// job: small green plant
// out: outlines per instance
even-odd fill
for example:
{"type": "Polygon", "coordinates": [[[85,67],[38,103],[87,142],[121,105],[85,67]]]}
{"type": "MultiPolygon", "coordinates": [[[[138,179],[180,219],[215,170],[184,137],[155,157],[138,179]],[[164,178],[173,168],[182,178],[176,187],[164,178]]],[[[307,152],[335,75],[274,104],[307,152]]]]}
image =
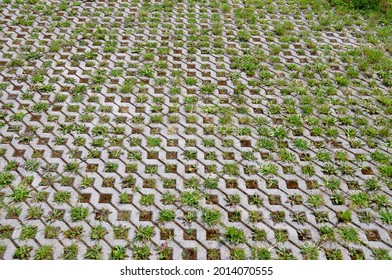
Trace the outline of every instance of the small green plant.
{"type": "Polygon", "coordinates": [[[278,170],[277,166],[275,164],[269,163],[271,164],[265,164],[260,166],[260,171],[261,171],[263,175],[272,175],[277,174],[278,170]]]}
{"type": "Polygon", "coordinates": [[[93,182],[94,182],[94,178],[90,177],[83,177],[81,183],[81,187],[86,188],[92,186],[93,182]]]}
{"type": "Polygon", "coordinates": [[[212,83],[208,83],[203,85],[202,85],[200,89],[201,93],[206,94],[213,94],[216,88],[216,85],[212,83]]]}
{"type": "Polygon", "coordinates": [[[82,237],[83,235],[84,230],[82,226],[75,226],[77,227],[72,227],[64,231],[63,233],[66,238],[73,239],[78,239],[82,237]]]}
{"type": "Polygon", "coordinates": [[[217,209],[211,209],[206,208],[202,209],[202,220],[209,226],[213,226],[219,223],[221,218],[221,212],[217,209]]]}
{"type": "Polygon", "coordinates": [[[352,194],[350,198],[351,202],[354,207],[365,208],[369,206],[370,202],[370,195],[365,192],[359,192],[361,193],[353,194],[352,194]]]}
{"type": "Polygon", "coordinates": [[[20,165],[20,163],[14,160],[10,161],[9,161],[6,165],[4,169],[6,171],[16,171],[17,169],[20,165]]]}
{"type": "Polygon", "coordinates": [[[218,187],[219,182],[219,178],[206,178],[204,182],[204,187],[207,189],[217,189],[218,187]]]}
{"type": "Polygon", "coordinates": [[[292,22],[286,21],[282,21],[284,22],[276,22],[274,23],[274,27],[273,31],[274,31],[276,35],[281,36],[285,35],[289,30],[293,30],[294,28],[294,26],[292,22]]]}
{"type": "Polygon", "coordinates": [[[285,230],[280,230],[280,229],[275,231],[275,238],[276,242],[283,243],[287,241],[288,241],[288,232],[285,230]]]}
{"type": "Polygon", "coordinates": [[[78,163],[75,159],[75,161],[69,162],[65,165],[64,170],[65,172],[78,173],[79,169],[80,169],[79,162],[78,163]]]}
{"type": "Polygon", "coordinates": [[[271,258],[271,253],[269,249],[261,247],[253,247],[252,250],[252,259],[257,260],[270,260],[271,258]]]}
{"type": "Polygon", "coordinates": [[[234,176],[239,176],[240,173],[239,168],[237,164],[224,164],[223,167],[223,173],[226,174],[234,176]]]}
{"type": "Polygon", "coordinates": [[[85,207],[79,206],[75,207],[74,206],[71,210],[71,217],[73,222],[80,221],[86,219],[89,214],[89,209],[85,207]]]}
{"type": "Polygon", "coordinates": [[[156,165],[146,165],[145,168],[145,173],[150,175],[157,174],[158,172],[158,166],[156,165]]]}
{"type": "Polygon", "coordinates": [[[325,250],[325,253],[327,260],[343,260],[343,256],[341,250],[339,249],[327,249],[329,250],[325,250]]]}
{"type": "Polygon", "coordinates": [[[30,191],[27,187],[23,185],[20,185],[14,189],[13,190],[12,194],[9,195],[9,196],[13,202],[20,202],[24,201],[28,198],[29,198],[30,191]]]}
{"type": "Polygon", "coordinates": [[[131,202],[130,199],[131,198],[133,197],[129,194],[125,192],[124,193],[120,193],[119,196],[119,203],[122,204],[129,204],[131,202]]]}
{"type": "Polygon", "coordinates": [[[14,259],[25,260],[29,259],[31,254],[31,252],[33,249],[33,247],[31,246],[19,246],[15,251],[14,255],[14,259]]]}
{"type": "Polygon", "coordinates": [[[159,221],[162,222],[170,222],[175,220],[176,215],[174,210],[173,210],[164,209],[160,211],[159,216],[159,221]]]}
{"type": "Polygon", "coordinates": [[[113,231],[115,239],[127,239],[128,237],[129,228],[126,227],[121,225],[116,225],[114,226],[113,227],[113,231]]]}
{"type": "Polygon", "coordinates": [[[108,232],[106,228],[101,225],[97,225],[99,226],[92,227],[90,235],[90,238],[93,240],[99,240],[104,238],[104,237],[108,232]]]}
{"type": "Polygon", "coordinates": [[[102,253],[103,247],[99,244],[97,244],[92,247],[87,248],[87,250],[84,256],[85,259],[94,260],[100,260],[102,257],[102,253]]]}
{"type": "Polygon", "coordinates": [[[185,80],[185,84],[189,86],[193,86],[197,84],[197,79],[193,77],[187,77],[185,80]]]}
{"type": "Polygon", "coordinates": [[[173,194],[169,192],[164,192],[166,193],[163,193],[161,202],[166,205],[173,204],[177,201],[177,197],[173,194]]]}
{"type": "Polygon", "coordinates": [[[176,184],[176,179],[167,178],[163,178],[163,187],[166,188],[175,188],[176,184]]]}
{"type": "Polygon", "coordinates": [[[364,186],[367,190],[371,191],[375,191],[381,188],[380,187],[378,180],[374,178],[370,178],[372,179],[369,179],[364,182],[364,186]]]}
{"type": "Polygon", "coordinates": [[[153,70],[152,65],[148,64],[144,64],[142,68],[139,70],[139,74],[146,77],[151,78],[155,77],[154,76],[154,68],[153,70]]]}
{"type": "Polygon", "coordinates": [[[50,105],[46,102],[39,102],[35,104],[32,109],[35,112],[43,112],[48,110],[49,106],[50,105]]]}
{"type": "Polygon", "coordinates": [[[236,56],[232,58],[231,63],[231,68],[236,69],[242,70],[243,71],[248,75],[254,75],[256,71],[260,69],[260,64],[259,60],[255,57],[250,55],[247,55],[243,56],[236,56]]]}
{"type": "Polygon", "coordinates": [[[35,260],[52,260],[53,258],[54,249],[53,246],[45,245],[42,246],[38,248],[34,257],[35,260]]]}
{"type": "Polygon", "coordinates": [[[152,147],[159,147],[161,143],[162,139],[158,137],[147,137],[147,146],[152,147]]]}
{"type": "Polygon", "coordinates": [[[145,206],[149,206],[154,204],[155,199],[155,195],[153,194],[145,194],[144,196],[144,193],[141,197],[140,202],[141,205],[145,206]]]}
{"type": "Polygon", "coordinates": [[[69,202],[71,198],[71,193],[66,191],[59,191],[55,193],[54,198],[54,202],[59,203],[69,203],[69,202]]]}
{"type": "Polygon", "coordinates": [[[234,244],[246,243],[246,239],[245,234],[243,230],[232,226],[233,227],[228,227],[226,230],[225,236],[228,240],[230,242],[234,244]]]}
{"type": "Polygon", "coordinates": [[[41,206],[31,206],[29,209],[28,207],[26,219],[36,220],[40,219],[44,212],[41,206]]]}
{"type": "Polygon", "coordinates": [[[306,213],[304,212],[292,212],[290,215],[294,223],[295,222],[301,224],[302,224],[306,223],[307,219],[306,217],[306,213]]]}
{"type": "Polygon", "coordinates": [[[113,248],[109,258],[111,260],[125,260],[127,257],[126,252],[126,248],[122,246],[118,245],[113,248]]]}
{"type": "Polygon", "coordinates": [[[107,172],[116,172],[118,168],[119,164],[118,166],[118,163],[113,162],[109,162],[105,164],[105,168],[104,171],[107,172]]]}
{"type": "Polygon", "coordinates": [[[323,226],[319,228],[319,232],[321,240],[328,241],[334,241],[336,240],[334,230],[333,228],[327,226],[323,226]]]}
{"type": "Polygon", "coordinates": [[[311,195],[308,200],[308,202],[312,207],[316,208],[320,207],[325,204],[323,197],[321,195],[317,194],[313,195],[311,195]]]}
{"type": "Polygon", "coordinates": [[[331,201],[333,205],[343,205],[345,203],[345,199],[343,195],[339,193],[335,192],[330,196],[331,201]]]}
{"type": "Polygon", "coordinates": [[[309,145],[307,141],[303,139],[299,138],[298,138],[294,140],[294,147],[299,150],[302,151],[308,150],[309,149],[309,145]]]}
{"type": "Polygon", "coordinates": [[[347,210],[340,212],[337,213],[337,217],[339,222],[342,222],[347,223],[351,222],[352,218],[351,211],[347,209],[347,210]]]}
{"type": "Polygon", "coordinates": [[[352,227],[344,226],[346,227],[341,227],[339,228],[339,232],[341,236],[345,241],[353,243],[359,243],[359,241],[358,232],[352,227]]]}
{"type": "Polygon", "coordinates": [[[285,162],[295,162],[296,160],[296,158],[294,154],[290,152],[286,149],[280,149],[278,152],[279,159],[285,162]]]}
{"type": "Polygon", "coordinates": [[[324,182],[326,188],[331,189],[329,190],[334,191],[340,188],[340,183],[341,183],[339,179],[334,177],[333,177],[329,179],[327,179],[323,178],[323,182],[324,182]]]}
{"type": "Polygon", "coordinates": [[[386,211],[381,211],[379,212],[380,218],[382,222],[383,223],[388,225],[392,225],[392,211],[390,211],[384,210],[386,211]]]}
{"type": "Polygon", "coordinates": [[[78,248],[76,244],[72,244],[72,245],[64,247],[64,252],[62,258],[65,260],[76,260],[78,255],[78,248]]]}
{"type": "Polygon", "coordinates": [[[317,247],[317,246],[310,244],[306,243],[301,247],[300,252],[302,255],[304,260],[317,260],[319,256],[319,250],[317,247]]]}
{"type": "Polygon", "coordinates": [[[250,40],[251,39],[251,35],[249,31],[245,30],[239,30],[238,33],[238,39],[241,41],[246,42],[250,40]]]}
{"type": "Polygon", "coordinates": [[[265,230],[258,228],[253,228],[252,233],[252,240],[257,241],[265,241],[267,237],[267,234],[265,230]]]}
{"type": "Polygon", "coordinates": [[[6,172],[0,172],[0,189],[9,186],[14,181],[15,177],[14,175],[9,172],[5,171],[6,172]]]}
{"type": "Polygon", "coordinates": [[[154,227],[152,226],[144,226],[146,227],[141,226],[137,228],[134,239],[136,241],[143,241],[141,242],[149,241],[154,235],[154,227]]]}
{"type": "Polygon", "coordinates": [[[230,256],[232,260],[245,260],[247,258],[246,255],[245,250],[242,248],[238,248],[236,247],[232,249],[230,253],[230,256]]]}
{"type": "Polygon", "coordinates": [[[249,211],[248,217],[249,215],[249,221],[252,223],[257,223],[262,222],[264,218],[263,217],[263,213],[259,211],[249,211]]]}
{"type": "Polygon", "coordinates": [[[373,247],[372,252],[374,259],[379,260],[390,260],[392,259],[390,255],[389,254],[388,250],[381,248],[374,248],[373,247]]]}
{"type": "Polygon", "coordinates": [[[38,229],[37,226],[33,225],[27,225],[22,227],[21,233],[19,238],[22,240],[26,240],[35,238],[38,229]]]}
{"type": "Polygon", "coordinates": [[[185,150],[184,153],[184,158],[187,160],[193,160],[197,158],[197,151],[191,150],[185,150]]]}
{"type": "Polygon", "coordinates": [[[228,206],[234,206],[238,205],[241,201],[241,198],[239,194],[232,194],[234,195],[229,195],[226,197],[226,201],[228,206]]]}
{"type": "Polygon", "coordinates": [[[281,260],[295,260],[296,258],[293,254],[291,250],[292,249],[284,248],[277,248],[276,253],[277,251],[278,259],[281,260]]]}
{"type": "Polygon", "coordinates": [[[138,246],[134,245],[132,248],[133,254],[133,259],[136,260],[147,260],[151,254],[151,250],[149,246],[148,245],[138,246]]]}
{"type": "Polygon", "coordinates": [[[249,195],[248,197],[248,201],[250,205],[256,205],[258,207],[262,207],[263,205],[263,200],[261,196],[257,194],[252,194],[254,195],[249,195]]]}
{"type": "Polygon", "coordinates": [[[13,231],[13,227],[12,229],[11,225],[1,225],[0,228],[0,239],[7,239],[11,237],[13,231]]]}
{"type": "Polygon", "coordinates": [[[311,176],[315,174],[315,167],[313,165],[309,164],[310,165],[306,165],[301,168],[303,173],[309,176],[311,176]]]}
{"type": "Polygon", "coordinates": [[[186,191],[181,193],[181,201],[184,205],[188,206],[197,207],[199,204],[199,202],[203,195],[198,191],[186,191]]]}
{"type": "Polygon", "coordinates": [[[272,211],[270,214],[270,216],[271,220],[275,223],[281,223],[285,221],[286,219],[286,213],[283,211],[272,211]]]}

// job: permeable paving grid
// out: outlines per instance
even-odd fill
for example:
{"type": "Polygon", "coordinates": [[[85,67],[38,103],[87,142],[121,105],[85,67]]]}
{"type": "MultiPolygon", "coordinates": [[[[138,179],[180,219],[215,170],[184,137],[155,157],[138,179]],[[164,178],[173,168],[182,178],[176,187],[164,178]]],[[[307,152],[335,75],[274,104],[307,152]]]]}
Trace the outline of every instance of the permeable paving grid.
{"type": "Polygon", "coordinates": [[[0,259],[347,259],[390,259],[392,228],[391,191],[392,184],[391,135],[392,96],[391,91],[391,57],[388,53],[388,27],[369,25],[370,20],[357,13],[351,16],[340,15],[332,10],[318,10],[306,1],[122,1],[23,1],[7,0],[0,5],[0,259]]]}

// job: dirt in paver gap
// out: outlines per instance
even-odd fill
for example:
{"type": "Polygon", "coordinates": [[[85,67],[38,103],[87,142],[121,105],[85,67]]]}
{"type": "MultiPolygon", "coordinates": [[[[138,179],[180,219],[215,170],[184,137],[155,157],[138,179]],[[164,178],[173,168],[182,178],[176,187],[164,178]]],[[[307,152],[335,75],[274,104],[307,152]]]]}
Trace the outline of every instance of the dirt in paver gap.
{"type": "Polygon", "coordinates": [[[308,5],[306,1],[187,1],[28,1],[22,4],[13,0],[1,2],[0,59],[0,259],[7,259],[266,259],[389,259],[392,246],[391,178],[391,84],[390,28],[358,13],[340,14],[322,6],[308,5]]]}

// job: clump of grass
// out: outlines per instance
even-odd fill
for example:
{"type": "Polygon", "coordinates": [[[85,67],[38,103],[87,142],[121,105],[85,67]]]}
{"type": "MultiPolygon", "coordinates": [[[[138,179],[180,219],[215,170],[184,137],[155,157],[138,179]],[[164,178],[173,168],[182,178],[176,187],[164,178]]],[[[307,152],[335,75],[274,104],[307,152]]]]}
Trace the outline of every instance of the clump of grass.
{"type": "Polygon", "coordinates": [[[134,239],[136,241],[140,241],[144,242],[150,240],[151,240],[155,233],[154,231],[154,227],[152,226],[148,226],[142,227],[142,226],[137,228],[134,239]]]}
{"type": "Polygon", "coordinates": [[[246,56],[237,56],[232,58],[231,63],[231,68],[236,69],[242,70],[244,72],[248,75],[253,75],[257,72],[256,71],[260,69],[261,65],[257,58],[253,56],[249,55],[244,55],[246,56]]]}
{"type": "Polygon", "coordinates": [[[392,211],[388,211],[386,210],[384,211],[380,211],[380,218],[382,222],[383,223],[388,225],[392,225],[392,211]]]}
{"type": "Polygon", "coordinates": [[[159,147],[162,140],[161,138],[157,137],[147,137],[147,146],[152,147],[159,147]]]}
{"type": "Polygon", "coordinates": [[[11,185],[15,178],[15,176],[9,172],[5,171],[6,172],[0,172],[0,189],[5,187],[11,185]]]}
{"type": "Polygon", "coordinates": [[[196,191],[186,191],[181,194],[181,201],[184,205],[188,206],[192,206],[195,207],[199,205],[199,202],[203,195],[200,192],[196,191]]]}
{"type": "Polygon", "coordinates": [[[97,244],[92,247],[88,248],[84,256],[85,259],[94,260],[100,260],[102,257],[102,253],[103,247],[99,244],[97,244]]]}
{"type": "Polygon", "coordinates": [[[20,236],[20,239],[23,240],[33,239],[36,235],[37,231],[37,226],[33,225],[25,225],[27,226],[23,226],[22,229],[20,236]]]}
{"type": "Polygon", "coordinates": [[[76,244],[73,244],[64,248],[64,253],[62,257],[65,260],[76,260],[77,258],[78,252],[78,248],[76,244]]]}
{"type": "Polygon", "coordinates": [[[4,245],[0,245],[0,254],[2,254],[6,251],[7,247],[4,245]]]}
{"type": "Polygon", "coordinates": [[[154,194],[143,194],[140,199],[140,204],[144,206],[149,206],[153,204],[154,204],[155,198],[154,194]]]}
{"type": "Polygon", "coordinates": [[[345,241],[353,243],[359,243],[359,240],[358,233],[353,227],[345,226],[339,228],[339,232],[341,236],[345,241]]]}
{"type": "Polygon", "coordinates": [[[126,252],[126,248],[122,246],[118,245],[113,248],[110,256],[110,260],[125,260],[127,257],[126,252]]]}
{"type": "Polygon", "coordinates": [[[233,226],[232,227],[228,227],[226,231],[225,236],[228,240],[230,242],[234,244],[246,243],[246,239],[244,231],[240,229],[233,226]]]}
{"type": "Polygon", "coordinates": [[[14,259],[25,260],[26,260],[30,258],[31,252],[33,249],[33,247],[32,246],[28,246],[25,245],[18,247],[15,251],[14,255],[14,259]]]}
{"type": "Polygon", "coordinates": [[[202,211],[202,218],[205,223],[209,226],[213,226],[219,223],[221,218],[221,212],[217,209],[212,209],[204,208],[202,211]]]}
{"type": "Polygon", "coordinates": [[[14,189],[12,193],[9,196],[13,202],[20,202],[24,201],[28,198],[29,198],[30,191],[27,186],[22,185],[20,185],[14,189]]]}
{"type": "Polygon", "coordinates": [[[80,221],[86,219],[89,214],[89,209],[85,207],[79,206],[78,206],[71,209],[71,217],[73,222],[80,221]]]}
{"type": "Polygon", "coordinates": [[[239,173],[239,168],[237,164],[224,164],[223,167],[223,173],[226,174],[233,176],[239,176],[240,172],[239,173]]]}
{"type": "Polygon", "coordinates": [[[160,211],[159,216],[159,221],[162,222],[170,222],[175,220],[176,215],[174,210],[164,209],[160,211]]]}
{"type": "Polygon", "coordinates": [[[230,256],[232,260],[245,260],[247,257],[244,249],[242,248],[233,248],[230,253],[230,256]]]}
{"type": "Polygon", "coordinates": [[[53,253],[54,251],[53,246],[45,245],[42,246],[38,248],[34,257],[35,260],[52,260],[53,258],[53,253]]]}
{"type": "Polygon", "coordinates": [[[138,246],[137,247],[136,245],[132,247],[133,254],[132,258],[135,260],[147,260],[151,254],[151,250],[149,246],[148,245],[138,246]]]}
{"type": "Polygon", "coordinates": [[[293,23],[288,21],[283,21],[285,22],[276,22],[274,25],[274,31],[276,35],[281,36],[285,35],[287,32],[294,29],[294,27],[293,23]]]}
{"type": "Polygon", "coordinates": [[[392,259],[390,255],[389,254],[388,250],[381,248],[373,248],[372,251],[373,255],[376,260],[390,260],[392,259]]]}
{"type": "Polygon", "coordinates": [[[108,232],[105,227],[101,226],[103,225],[97,225],[99,226],[92,227],[90,237],[93,240],[98,240],[103,238],[108,232]]]}
{"type": "Polygon", "coordinates": [[[311,244],[305,243],[301,248],[300,252],[305,260],[317,260],[319,256],[319,252],[317,247],[316,246],[311,244]]]}
{"type": "Polygon", "coordinates": [[[252,259],[257,260],[270,260],[271,258],[271,252],[267,248],[259,247],[255,247],[253,248],[252,249],[252,259]]]}

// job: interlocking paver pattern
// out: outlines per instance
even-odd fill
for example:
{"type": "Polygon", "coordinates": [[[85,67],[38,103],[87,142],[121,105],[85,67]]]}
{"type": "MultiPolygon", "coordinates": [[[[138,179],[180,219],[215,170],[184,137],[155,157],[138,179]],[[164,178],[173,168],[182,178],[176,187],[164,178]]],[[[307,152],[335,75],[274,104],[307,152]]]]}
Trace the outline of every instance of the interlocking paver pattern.
{"type": "Polygon", "coordinates": [[[1,2],[0,33],[0,181],[0,255],[3,259],[22,258],[73,258],[220,259],[305,258],[336,259],[376,258],[375,252],[390,252],[392,247],[391,196],[390,148],[391,102],[390,73],[372,69],[373,64],[392,61],[386,52],[366,65],[350,56],[355,52],[365,55],[375,47],[365,40],[369,33],[354,19],[350,22],[326,23],[326,18],[312,13],[312,8],[289,1],[121,1],[5,1],[1,2]]]}

